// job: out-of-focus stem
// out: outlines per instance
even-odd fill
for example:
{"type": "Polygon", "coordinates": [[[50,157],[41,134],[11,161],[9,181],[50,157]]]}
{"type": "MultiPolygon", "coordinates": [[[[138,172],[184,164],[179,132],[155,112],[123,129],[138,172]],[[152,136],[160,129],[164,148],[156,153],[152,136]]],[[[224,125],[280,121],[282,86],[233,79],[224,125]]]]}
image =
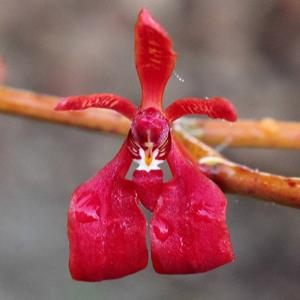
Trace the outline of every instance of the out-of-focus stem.
{"type": "MultiPolygon", "coordinates": [[[[300,149],[300,123],[294,122],[283,122],[270,119],[264,119],[260,121],[242,120],[235,123],[230,123],[221,121],[192,119],[185,118],[176,121],[186,132],[209,145],[216,145],[225,144],[229,147],[254,147],[300,149]]],[[[5,87],[0,87],[0,111],[15,114],[22,115],[54,122],[58,122],[87,128],[125,134],[129,131],[130,122],[119,114],[109,110],[99,109],[76,112],[54,112],[53,108],[59,99],[58,97],[39,94],[23,90],[5,87]]]]}
{"type": "Polygon", "coordinates": [[[203,120],[194,118],[192,119],[183,119],[178,121],[187,132],[209,145],[219,145],[224,143],[229,147],[250,147],[300,149],[300,123],[296,122],[284,122],[275,120],[270,118],[266,118],[258,121],[250,120],[238,120],[237,122],[233,123],[215,120],[203,120]]]}
{"type": "Polygon", "coordinates": [[[198,163],[200,170],[213,180],[215,182],[226,192],[243,195],[251,196],[262,200],[269,201],[279,204],[292,207],[300,208],[300,178],[292,178],[266,173],[251,169],[245,166],[240,165],[226,159],[217,152],[188,133],[177,124],[176,136],[198,163]]]}
{"type": "Polygon", "coordinates": [[[208,166],[207,163],[200,163],[199,165],[201,170],[206,174],[225,191],[231,193],[250,196],[263,200],[270,201],[282,205],[300,208],[300,178],[290,178],[272,174],[266,173],[251,169],[247,167],[232,163],[228,163],[228,161],[222,161],[208,166]]]}
{"type": "Polygon", "coordinates": [[[130,125],[130,121],[116,112],[102,109],[90,109],[85,111],[58,112],[53,110],[59,99],[59,97],[39,94],[23,90],[1,86],[0,89],[0,111],[13,114],[35,118],[48,121],[62,123],[74,126],[78,126],[93,129],[123,134],[127,133],[130,125]]]}
{"type": "MultiPolygon", "coordinates": [[[[210,121],[184,121],[175,122],[174,131],[177,137],[190,153],[199,163],[199,168],[211,178],[225,191],[233,193],[247,195],[284,205],[300,208],[300,178],[289,178],[256,171],[234,163],[224,158],[217,152],[196,138],[195,130],[199,130],[203,133],[201,137],[212,144],[220,144],[230,132],[235,130],[239,133],[232,134],[231,146],[257,146],[299,149],[299,142],[291,140],[298,138],[297,131],[300,127],[299,123],[279,122],[273,120],[257,122],[253,121],[240,121],[237,125],[229,126],[226,122],[210,121]],[[268,132],[258,139],[253,132],[268,132]],[[219,135],[211,133],[216,125],[216,132],[220,131],[219,135]],[[280,134],[280,138],[271,138],[272,134],[280,134]],[[287,129],[286,136],[283,135],[287,129]],[[251,129],[256,128],[252,133],[251,129]]],[[[115,112],[102,109],[74,112],[60,112],[54,111],[54,107],[59,99],[58,97],[42,95],[22,90],[5,87],[0,87],[0,111],[8,113],[76,126],[122,134],[127,134],[131,122],[115,112]]]]}

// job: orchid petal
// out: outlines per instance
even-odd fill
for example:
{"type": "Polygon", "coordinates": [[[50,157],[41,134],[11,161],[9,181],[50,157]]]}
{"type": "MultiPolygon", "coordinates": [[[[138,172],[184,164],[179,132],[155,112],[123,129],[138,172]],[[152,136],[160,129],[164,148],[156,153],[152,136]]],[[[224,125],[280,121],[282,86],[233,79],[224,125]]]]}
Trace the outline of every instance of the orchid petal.
{"type": "Polygon", "coordinates": [[[59,102],[55,108],[55,110],[59,110],[63,111],[70,110],[83,110],[89,108],[103,108],[115,110],[131,120],[133,119],[137,111],[136,107],[127,99],[117,95],[111,94],[93,94],[89,95],[79,96],[74,96],[63,98],[61,102],[59,102]]]}
{"type": "Polygon", "coordinates": [[[68,234],[70,245],[70,260],[69,264],[72,277],[77,280],[90,281],[98,281],[106,279],[118,278],[138,271],[144,268],[147,264],[148,257],[145,238],[146,220],[137,205],[137,198],[133,183],[124,179],[131,162],[131,158],[125,142],[121,149],[114,159],[97,174],[86,182],[79,186],[73,194],[69,210],[68,227],[68,234]]]}
{"type": "Polygon", "coordinates": [[[162,109],[162,99],[164,90],[167,82],[173,70],[176,59],[176,55],[172,48],[172,42],[166,31],[155,21],[147,10],[143,9],[139,14],[135,29],[135,58],[137,71],[139,76],[142,88],[142,106],[141,104],[142,109],[152,106],[160,110],[162,109]]]}
{"type": "Polygon", "coordinates": [[[165,114],[169,121],[173,121],[185,115],[193,115],[195,114],[206,115],[211,118],[215,118],[224,119],[228,121],[234,122],[237,118],[237,114],[235,108],[232,103],[228,100],[220,97],[213,97],[215,98],[208,99],[190,98],[180,99],[175,101],[170,105],[169,105],[165,111],[165,114]]]}
{"type": "Polygon", "coordinates": [[[178,274],[204,272],[215,268],[233,260],[233,254],[230,241],[229,233],[225,222],[226,202],[225,197],[219,188],[209,179],[200,172],[195,165],[184,156],[183,149],[181,149],[173,137],[172,147],[167,159],[174,178],[164,185],[163,189],[152,218],[151,225],[151,241],[152,259],[154,268],[158,273],[173,274],[178,274]]]}

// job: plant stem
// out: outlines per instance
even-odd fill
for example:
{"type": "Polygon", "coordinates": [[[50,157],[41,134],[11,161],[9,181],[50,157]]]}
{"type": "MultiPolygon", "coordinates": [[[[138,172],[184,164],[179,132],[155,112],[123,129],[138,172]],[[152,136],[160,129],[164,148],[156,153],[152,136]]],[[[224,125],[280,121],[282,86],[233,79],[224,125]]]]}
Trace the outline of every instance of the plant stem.
{"type": "Polygon", "coordinates": [[[216,146],[224,143],[229,147],[252,147],[267,148],[300,149],[300,123],[294,122],[286,122],[278,121],[270,118],[266,118],[259,121],[249,120],[238,120],[237,122],[233,123],[215,120],[187,119],[179,120],[179,122],[186,131],[207,144],[216,146]]]}
{"type": "MultiPolygon", "coordinates": [[[[241,120],[235,123],[230,123],[221,121],[192,119],[183,118],[177,121],[184,130],[209,145],[219,145],[225,142],[228,147],[256,147],[273,148],[300,149],[300,123],[294,122],[282,122],[271,119],[264,119],[260,121],[246,120],[241,120]]],[[[15,114],[22,115],[54,122],[64,123],[70,125],[83,127],[91,129],[107,131],[122,134],[126,134],[131,123],[125,118],[113,111],[97,109],[89,109],[88,111],[60,112],[58,113],[52,110],[59,99],[59,97],[43,95],[23,90],[4,87],[0,87],[0,111],[15,114]]]]}
{"type": "Polygon", "coordinates": [[[291,178],[267,173],[251,169],[228,160],[223,157],[217,152],[191,135],[177,124],[176,127],[176,135],[195,160],[198,162],[200,170],[204,173],[220,186],[223,191],[231,193],[250,196],[264,200],[291,207],[300,208],[300,178],[295,177],[291,178]]]}
{"type": "MultiPolygon", "coordinates": [[[[280,122],[268,119],[260,121],[239,121],[236,125],[231,126],[224,122],[216,121],[198,121],[186,119],[175,123],[174,128],[176,135],[190,153],[199,162],[199,168],[219,185],[225,191],[238,194],[247,195],[288,206],[300,208],[300,178],[290,178],[256,171],[232,162],[224,158],[216,151],[199,140],[199,130],[201,130],[201,138],[214,145],[224,142],[227,136],[231,136],[230,146],[267,147],[287,148],[300,149],[300,123],[280,122]]],[[[59,97],[44,95],[7,87],[0,87],[0,111],[44,120],[92,129],[112,132],[125,135],[128,131],[131,122],[114,111],[94,109],[77,112],[54,112],[54,107],[59,100],[59,97]]]]}
{"type": "Polygon", "coordinates": [[[87,111],[55,112],[54,107],[60,99],[59,97],[39,94],[23,90],[1,86],[0,89],[0,111],[7,113],[25,116],[53,122],[63,123],[69,125],[82,127],[91,129],[100,130],[122,134],[127,134],[130,124],[129,120],[114,111],[98,109],[91,109],[87,111]]]}

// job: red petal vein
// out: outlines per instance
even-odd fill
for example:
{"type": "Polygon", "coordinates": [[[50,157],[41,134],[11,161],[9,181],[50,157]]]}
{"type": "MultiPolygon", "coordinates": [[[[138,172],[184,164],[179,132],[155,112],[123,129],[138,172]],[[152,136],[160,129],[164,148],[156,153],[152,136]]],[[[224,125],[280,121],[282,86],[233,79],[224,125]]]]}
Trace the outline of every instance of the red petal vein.
{"type": "Polygon", "coordinates": [[[146,108],[152,106],[161,110],[163,93],[167,82],[173,70],[176,59],[176,55],[172,48],[172,41],[164,29],[155,21],[147,10],[143,9],[140,13],[135,28],[135,59],[137,71],[139,76],[142,88],[142,108],[146,108]]]}
{"type": "Polygon", "coordinates": [[[73,96],[65,98],[60,102],[59,102],[55,108],[55,110],[59,110],[63,111],[70,110],[82,110],[90,108],[102,108],[111,109],[116,111],[120,113],[129,119],[133,119],[137,111],[136,107],[127,99],[117,95],[111,94],[90,94],[92,95],[77,96],[73,96]]]}
{"type": "Polygon", "coordinates": [[[233,122],[237,120],[237,114],[234,106],[229,100],[219,97],[213,97],[215,98],[207,99],[191,98],[179,99],[175,101],[170,105],[169,105],[165,111],[165,113],[169,121],[173,121],[183,116],[188,115],[193,115],[197,114],[202,115],[206,115],[211,118],[215,118],[222,119],[233,122]]]}

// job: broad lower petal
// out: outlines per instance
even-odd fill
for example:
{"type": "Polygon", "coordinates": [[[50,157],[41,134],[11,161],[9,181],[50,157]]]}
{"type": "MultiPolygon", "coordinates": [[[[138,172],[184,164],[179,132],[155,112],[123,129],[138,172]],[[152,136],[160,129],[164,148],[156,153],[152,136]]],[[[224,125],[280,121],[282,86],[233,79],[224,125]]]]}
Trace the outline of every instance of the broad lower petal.
{"type": "Polygon", "coordinates": [[[168,157],[168,162],[174,177],[171,181],[165,184],[153,216],[151,223],[151,239],[152,259],[154,268],[158,273],[173,274],[194,273],[207,271],[233,261],[233,254],[228,230],[225,222],[226,204],[227,204],[225,196],[217,186],[197,169],[193,163],[189,161],[175,141],[173,139],[172,148],[168,157]]]}
{"type": "Polygon", "coordinates": [[[210,99],[188,98],[175,100],[171,105],[169,105],[165,111],[165,114],[169,121],[173,121],[183,116],[188,115],[206,115],[211,118],[215,118],[222,119],[233,122],[237,120],[237,114],[234,106],[229,100],[219,97],[215,97],[210,99]]]}
{"type": "Polygon", "coordinates": [[[92,94],[90,95],[76,96],[72,96],[65,98],[63,98],[61,102],[59,102],[55,108],[55,110],[63,111],[72,110],[82,110],[90,108],[102,108],[111,109],[116,111],[128,118],[133,119],[138,109],[127,99],[117,95],[111,94],[92,94]]]}
{"type": "Polygon", "coordinates": [[[166,31],[162,28],[160,24],[155,21],[147,10],[143,9],[140,13],[135,28],[135,58],[137,71],[139,76],[142,88],[142,109],[152,106],[160,110],[162,105],[162,98],[165,86],[173,70],[176,59],[176,55],[172,48],[172,42],[166,31]]]}
{"type": "Polygon", "coordinates": [[[69,210],[68,227],[68,234],[70,245],[70,257],[69,266],[72,277],[77,280],[88,281],[100,281],[106,279],[118,278],[138,271],[146,267],[148,258],[145,236],[146,226],[146,220],[137,205],[137,198],[133,183],[124,179],[124,177],[131,163],[131,159],[125,143],[120,151],[114,159],[95,176],[80,186],[73,194],[69,210]]]}

